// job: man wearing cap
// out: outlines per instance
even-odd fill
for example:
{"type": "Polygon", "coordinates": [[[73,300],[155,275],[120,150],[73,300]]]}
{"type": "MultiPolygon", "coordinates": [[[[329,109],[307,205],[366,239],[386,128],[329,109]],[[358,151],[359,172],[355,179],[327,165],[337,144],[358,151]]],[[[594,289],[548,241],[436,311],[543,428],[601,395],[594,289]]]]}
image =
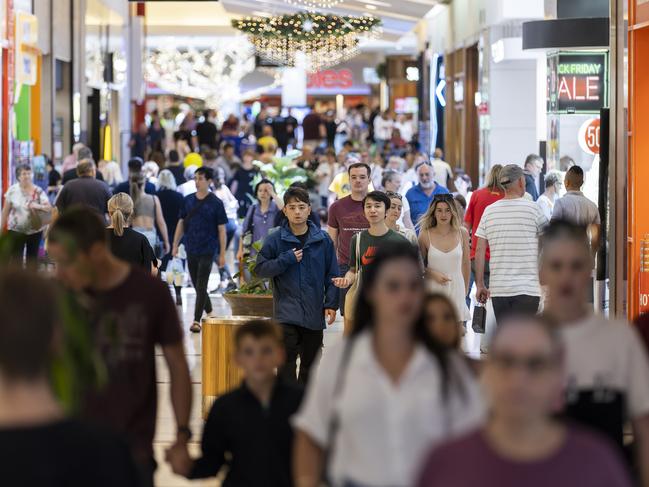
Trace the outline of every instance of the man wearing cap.
{"type": "Polygon", "coordinates": [[[475,235],[478,239],[475,258],[477,294],[478,301],[484,303],[491,297],[497,323],[509,314],[535,314],[538,310],[541,295],[538,274],[537,260],[538,256],[538,237],[542,229],[548,222],[542,211],[536,203],[525,198],[526,186],[525,174],[520,166],[513,164],[504,166],[500,174],[499,181],[505,192],[504,198],[488,206],[485,210],[475,235]],[[490,288],[486,288],[484,279],[485,261],[485,252],[488,244],[490,251],[490,288]]]}
{"type": "MultiPolygon", "coordinates": [[[[134,157],[128,161],[129,178],[125,181],[121,183],[116,186],[113,192],[115,194],[122,193],[122,192],[130,195],[130,182],[132,178],[136,178],[142,173],[142,169],[144,162],[140,157],[134,157]]],[[[145,183],[145,192],[152,195],[156,193],[156,189],[154,184],[147,181],[145,183]]]]}
{"type": "Polygon", "coordinates": [[[414,168],[420,183],[408,190],[405,196],[410,206],[411,219],[418,234],[419,230],[419,220],[421,216],[425,214],[436,194],[450,193],[447,189],[435,182],[435,172],[432,165],[427,162],[421,162],[414,168]]]}

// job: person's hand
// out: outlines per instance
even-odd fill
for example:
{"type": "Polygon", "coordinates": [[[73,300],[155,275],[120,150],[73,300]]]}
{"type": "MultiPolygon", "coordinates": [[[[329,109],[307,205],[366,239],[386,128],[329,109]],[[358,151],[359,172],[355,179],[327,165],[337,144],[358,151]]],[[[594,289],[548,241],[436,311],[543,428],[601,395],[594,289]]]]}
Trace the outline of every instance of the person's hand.
{"type": "Polygon", "coordinates": [[[445,285],[450,282],[451,282],[451,278],[445,274],[431,269],[426,269],[426,276],[431,279],[438,283],[438,284],[445,285]]]}
{"type": "Polygon", "coordinates": [[[236,259],[237,261],[241,261],[243,258],[243,252],[242,250],[238,250],[236,255],[236,259]]]}
{"type": "Polygon", "coordinates": [[[336,316],[336,310],[328,308],[324,310],[325,318],[328,325],[332,325],[334,323],[336,316]]]}
{"type": "Polygon", "coordinates": [[[225,251],[223,251],[219,253],[218,264],[219,268],[223,268],[225,266],[226,262],[226,260],[225,251]]]}
{"type": "Polygon", "coordinates": [[[165,241],[164,244],[164,255],[165,255],[169,254],[170,250],[170,245],[168,241],[165,241]]]}
{"type": "Polygon", "coordinates": [[[332,281],[335,286],[339,288],[346,288],[350,287],[352,283],[351,280],[346,277],[340,277],[336,278],[333,278],[332,281]]]}
{"type": "Polygon", "coordinates": [[[189,454],[186,443],[182,442],[177,442],[165,452],[165,459],[170,465],[175,474],[187,477],[191,470],[193,462],[189,454]]]}
{"type": "Polygon", "coordinates": [[[178,253],[179,247],[175,242],[172,248],[172,256],[176,258],[178,253]]]}
{"type": "Polygon", "coordinates": [[[485,304],[490,297],[490,292],[486,287],[482,286],[478,286],[476,292],[476,297],[477,301],[483,304],[485,304]]]}
{"type": "Polygon", "coordinates": [[[296,259],[298,263],[301,262],[301,261],[303,257],[303,250],[301,249],[293,249],[294,254],[296,259]]]}

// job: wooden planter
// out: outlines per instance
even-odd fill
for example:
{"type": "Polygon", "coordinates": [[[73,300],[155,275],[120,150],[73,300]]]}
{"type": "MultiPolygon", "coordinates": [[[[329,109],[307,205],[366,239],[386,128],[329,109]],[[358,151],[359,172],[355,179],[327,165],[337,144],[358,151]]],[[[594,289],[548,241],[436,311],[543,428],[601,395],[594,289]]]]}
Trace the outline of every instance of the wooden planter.
{"type": "Polygon", "coordinates": [[[232,316],[251,316],[272,318],[273,314],[273,299],[272,295],[243,294],[231,293],[227,293],[222,297],[227,301],[231,308],[232,316]]]}

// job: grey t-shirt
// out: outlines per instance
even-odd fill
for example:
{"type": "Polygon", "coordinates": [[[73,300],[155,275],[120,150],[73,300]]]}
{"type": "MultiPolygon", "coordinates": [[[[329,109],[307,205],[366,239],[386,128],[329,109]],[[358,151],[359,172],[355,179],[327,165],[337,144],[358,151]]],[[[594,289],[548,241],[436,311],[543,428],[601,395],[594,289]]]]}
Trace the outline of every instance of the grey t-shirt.
{"type": "Polygon", "coordinates": [[[95,210],[101,215],[107,214],[107,203],[111,196],[111,191],[109,187],[105,182],[97,180],[91,177],[80,177],[80,178],[70,181],[64,185],[56,200],[56,206],[59,211],[62,212],[71,207],[77,205],[84,206],[95,210]]]}
{"type": "Polygon", "coordinates": [[[578,225],[583,225],[600,224],[600,216],[597,205],[586,197],[581,191],[568,191],[564,196],[556,201],[553,211],[552,220],[562,219],[578,225]]]}

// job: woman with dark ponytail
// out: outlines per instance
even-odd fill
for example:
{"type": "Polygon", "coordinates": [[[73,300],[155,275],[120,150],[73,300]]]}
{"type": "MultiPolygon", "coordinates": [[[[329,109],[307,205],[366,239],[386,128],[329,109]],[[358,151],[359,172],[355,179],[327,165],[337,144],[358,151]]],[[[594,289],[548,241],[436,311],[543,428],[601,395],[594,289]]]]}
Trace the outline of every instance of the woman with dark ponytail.
{"type": "Polygon", "coordinates": [[[326,475],[330,485],[345,487],[406,487],[414,483],[422,460],[430,447],[448,438],[467,431],[481,423],[483,415],[482,399],[468,367],[457,355],[435,340],[428,330],[423,311],[425,291],[417,250],[408,242],[382,245],[371,264],[366,267],[355,310],[352,335],[326,351],[323,360],[309,386],[304,404],[295,419],[296,437],[294,470],[296,487],[317,487],[326,475]]]}

